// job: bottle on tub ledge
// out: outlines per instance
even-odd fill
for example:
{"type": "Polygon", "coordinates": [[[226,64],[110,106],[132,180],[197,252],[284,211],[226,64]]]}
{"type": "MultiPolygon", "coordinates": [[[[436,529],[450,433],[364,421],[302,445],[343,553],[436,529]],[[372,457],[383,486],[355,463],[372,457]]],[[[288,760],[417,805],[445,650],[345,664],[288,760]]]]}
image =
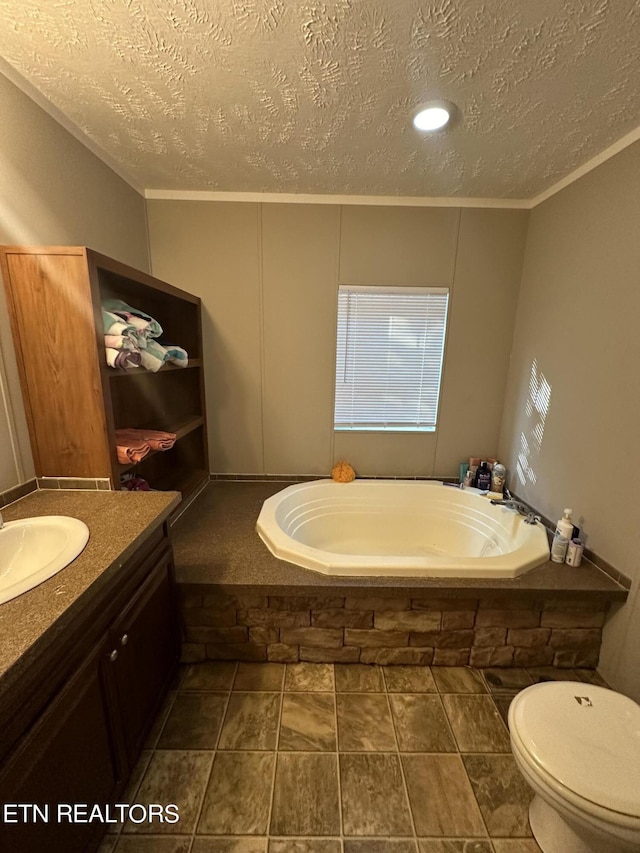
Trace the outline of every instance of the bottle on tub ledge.
{"type": "Polygon", "coordinates": [[[502,496],[504,494],[504,490],[506,483],[506,478],[507,470],[505,466],[498,462],[493,465],[491,472],[491,492],[496,493],[502,496]]]}
{"type": "Polygon", "coordinates": [[[558,563],[562,563],[566,560],[568,546],[573,536],[573,531],[574,527],[570,517],[572,512],[572,508],[565,508],[563,511],[563,517],[558,520],[555,531],[551,548],[551,561],[558,563]]]}
{"type": "Polygon", "coordinates": [[[474,485],[480,490],[485,491],[491,491],[491,472],[486,461],[482,461],[480,466],[477,471],[474,485]]]}

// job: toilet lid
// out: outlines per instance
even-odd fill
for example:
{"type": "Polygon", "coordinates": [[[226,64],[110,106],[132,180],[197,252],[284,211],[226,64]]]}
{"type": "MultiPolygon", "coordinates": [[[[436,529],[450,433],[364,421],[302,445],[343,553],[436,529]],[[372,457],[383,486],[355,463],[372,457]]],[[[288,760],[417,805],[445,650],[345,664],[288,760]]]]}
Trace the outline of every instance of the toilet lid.
{"type": "Polygon", "coordinates": [[[640,707],[634,701],[611,690],[578,682],[548,682],[531,686],[517,695],[512,704],[509,726],[517,730],[518,739],[535,764],[579,797],[613,811],[640,818],[640,707]]]}

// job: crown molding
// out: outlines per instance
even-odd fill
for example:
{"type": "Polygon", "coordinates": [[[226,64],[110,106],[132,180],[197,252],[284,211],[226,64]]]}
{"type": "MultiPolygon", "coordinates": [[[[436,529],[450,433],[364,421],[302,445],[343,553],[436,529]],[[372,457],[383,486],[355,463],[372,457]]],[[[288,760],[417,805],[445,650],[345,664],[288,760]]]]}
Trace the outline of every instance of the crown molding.
{"type": "Polygon", "coordinates": [[[481,208],[504,209],[528,209],[531,201],[524,199],[467,198],[457,197],[424,197],[357,195],[346,195],[279,193],[233,192],[215,191],[194,191],[146,189],[143,196],[147,199],[201,201],[247,202],[260,203],[347,205],[430,207],[481,208]]]}

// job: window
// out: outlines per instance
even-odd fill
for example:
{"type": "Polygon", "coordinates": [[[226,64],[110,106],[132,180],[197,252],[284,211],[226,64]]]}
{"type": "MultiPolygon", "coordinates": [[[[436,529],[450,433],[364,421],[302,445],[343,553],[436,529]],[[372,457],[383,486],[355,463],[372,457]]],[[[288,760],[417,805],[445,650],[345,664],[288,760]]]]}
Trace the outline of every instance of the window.
{"type": "Polygon", "coordinates": [[[336,381],[334,426],[336,430],[405,431],[434,431],[436,424],[441,378],[449,294],[447,288],[340,286],[338,298],[336,381]]]}

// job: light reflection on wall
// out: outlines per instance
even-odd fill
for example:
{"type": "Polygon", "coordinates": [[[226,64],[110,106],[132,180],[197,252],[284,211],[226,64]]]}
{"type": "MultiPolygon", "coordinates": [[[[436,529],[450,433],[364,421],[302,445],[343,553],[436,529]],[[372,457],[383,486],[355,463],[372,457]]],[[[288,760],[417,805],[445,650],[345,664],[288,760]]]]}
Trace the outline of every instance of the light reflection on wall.
{"type": "Polygon", "coordinates": [[[545,377],[539,370],[536,359],[534,359],[531,366],[528,397],[525,406],[526,425],[520,436],[520,446],[517,459],[516,470],[519,481],[523,485],[528,483],[535,484],[537,479],[535,469],[535,465],[542,446],[546,417],[549,411],[551,396],[551,387],[545,377]]]}

